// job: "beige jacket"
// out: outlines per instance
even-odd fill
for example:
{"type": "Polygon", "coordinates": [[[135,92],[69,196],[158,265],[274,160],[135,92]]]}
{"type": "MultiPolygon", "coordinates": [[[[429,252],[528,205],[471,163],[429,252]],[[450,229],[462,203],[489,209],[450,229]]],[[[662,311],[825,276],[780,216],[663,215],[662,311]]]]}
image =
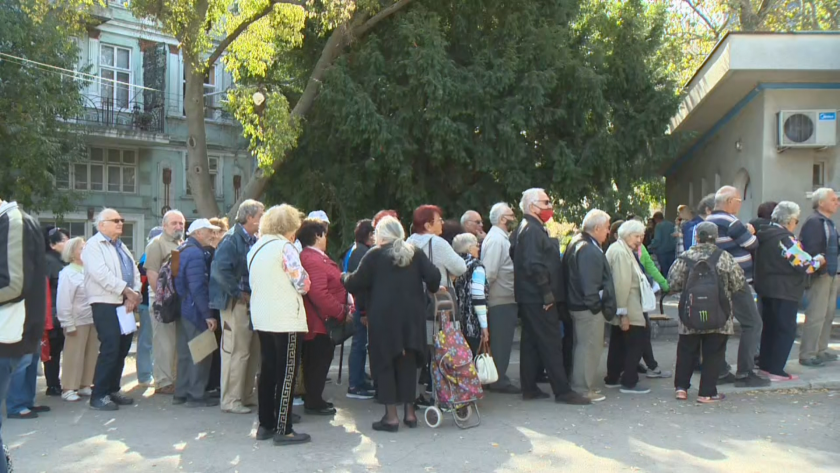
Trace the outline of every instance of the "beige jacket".
{"type": "Polygon", "coordinates": [[[62,327],[68,332],[74,332],[76,327],[93,324],[92,311],[86,295],[83,268],[75,264],[69,264],[59,274],[56,303],[56,313],[62,327]]]}
{"type": "MultiPolygon", "coordinates": [[[[82,259],[84,263],[84,284],[89,303],[120,304],[124,303],[123,291],[127,286],[121,275],[120,262],[116,248],[100,232],[89,239],[82,253],[82,259]]],[[[126,252],[133,263],[133,283],[131,287],[134,291],[141,292],[141,283],[139,271],[130,252],[126,252]]]]}
{"type": "MultiPolygon", "coordinates": [[[[611,269],[615,291],[616,300],[619,316],[625,311],[632,326],[645,326],[646,323],[642,307],[641,282],[640,278],[645,277],[639,264],[628,246],[624,242],[619,240],[612,244],[606,252],[606,257],[611,269]]],[[[619,324],[619,318],[615,317],[611,322],[614,326],[619,324]]]]}
{"type": "Polygon", "coordinates": [[[281,236],[267,235],[260,238],[249,251],[246,261],[249,268],[249,282],[252,290],[250,302],[251,318],[254,330],[277,333],[305,333],[309,330],[302,296],[297,290],[285,269],[284,256],[284,249],[287,245],[294,248],[293,244],[281,236]]]}

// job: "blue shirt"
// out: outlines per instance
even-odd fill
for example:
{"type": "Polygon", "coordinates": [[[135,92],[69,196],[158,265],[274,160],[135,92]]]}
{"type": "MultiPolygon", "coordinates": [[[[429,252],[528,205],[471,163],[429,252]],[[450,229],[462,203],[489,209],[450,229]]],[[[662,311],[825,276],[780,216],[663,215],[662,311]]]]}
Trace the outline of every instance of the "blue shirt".
{"type": "MultiPolygon", "coordinates": [[[[246,264],[246,268],[245,272],[241,278],[239,286],[240,291],[250,294],[251,290],[249,282],[249,276],[246,264]]],[[[257,242],[257,238],[249,233],[242,227],[243,232],[246,236],[248,242],[249,250],[257,242]]]]}
{"type": "Polygon", "coordinates": [[[134,265],[132,259],[127,253],[125,247],[119,239],[115,240],[110,240],[110,242],[115,248],[120,261],[120,266],[122,279],[127,283],[127,287],[131,288],[134,283],[134,265]]]}

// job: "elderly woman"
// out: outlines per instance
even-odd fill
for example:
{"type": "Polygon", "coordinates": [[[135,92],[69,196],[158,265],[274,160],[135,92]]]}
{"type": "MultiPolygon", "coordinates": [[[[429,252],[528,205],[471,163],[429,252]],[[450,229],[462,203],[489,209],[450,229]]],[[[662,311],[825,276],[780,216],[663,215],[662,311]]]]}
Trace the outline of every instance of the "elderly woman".
{"type": "Polygon", "coordinates": [[[385,217],[377,224],[375,232],[377,246],[370,249],[355,273],[344,275],[344,286],[352,293],[369,293],[367,311],[368,325],[370,336],[369,348],[372,374],[378,386],[376,396],[379,402],[386,405],[386,413],[381,420],[373,423],[373,430],[392,432],[398,431],[397,404],[404,404],[404,424],[411,428],[416,427],[417,419],[413,403],[417,386],[416,377],[417,368],[423,363],[426,348],[425,295],[419,288],[424,285],[435,293],[440,286],[441,274],[423,253],[404,241],[405,233],[399,221],[391,217],[385,217]]]}
{"type": "Polygon", "coordinates": [[[303,340],[303,366],[305,390],[304,403],[306,413],[317,415],[333,415],[337,412],[334,407],[323,399],[323,392],[329,368],[334,356],[334,345],[327,331],[326,320],[333,319],[342,323],[348,315],[349,307],[347,293],[340,280],[341,274],[337,264],[326,255],[327,245],[328,224],[320,220],[306,219],[296,234],[303,248],[300,258],[303,267],[312,282],[309,291],[304,299],[309,330],[303,340]]]}
{"type": "Polygon", "coordinates": [[[606,386],[611,388],[620,387],[620,392],[628,394],[645,394],[650,392],[649,388],[638,385],[639,378],[637,368],[645,349],[647,336],[647,315],[643,309],[643,291],[649,291],[649,296],[653,296],[649,282],[639,259],[639,251],[644,238],[645,226],[637,220],[629,220],[621,225],[617,232],[617,239],[605,253],[613,276],[613,282],[615,289],[618,317],[609,322],[612,324],[607,365],[606,386]]]}
{"type": "Polygon", "coordinates": [[[301,213],[294,207],[284,204],[269,208],[260,220],[259,229],[260,238],[249,251],[246,259],[252,293],[250,308],[252,325],[260,340],[262,366],[258,384],[259,426],[257,433],[257,440],[266,440],[273,437],[274,445],[300,444],[310,441],[310,435],[293,431],[292,396],[296,370],[303,342],[297,334],[308,332],[307,318],[302,297],[310,290],[310,280],[302,265],[294,244],[296,233],[301,224],[301,213]]]}
{"type": "Polygon", "coordinates": [[[797,376],[788,374],[784,369],[796,335],[798,305],[806,287],[806,274],[812,274],[825,264],[825,255],[812,256],[803,250],[793,233],[799,222],[800,208],[796,203],[784,201],[777,204],[771,215],[770,223],[764,226],[757,234],[759,245],[756,256],[755,289],[761,300],[763,325],[759,366],[771,381],[779,382],[797,380],[797,376]]]}
{"type": "Polygon", "coordinates": [[[476,236],[469,233],[463,233],[453,238],[453,247],[456,252],[463,257],[468,270],[455,281],[455,288],[460,307],[461,323],[461,328],[475,358],[481,343],[489,342],[489,335],[487,319],[487,284],[485,268],[479,259],[479,244],[476,236]]]}
{"type": "Polygon", "coordinates": [[[98,336],[94,326],[92,312],[85,293],[84,276],[81,253],[85,246],[84,238],[76,237],[65,242],[61,258],[68,264],[59,274],[57,290],[57,309],[56,314],[65,335],[64,360],[61,381],[63,388],[62,399],[69,402],[78,402],[81,396],[90,396],[99,348],[98,336]]]}

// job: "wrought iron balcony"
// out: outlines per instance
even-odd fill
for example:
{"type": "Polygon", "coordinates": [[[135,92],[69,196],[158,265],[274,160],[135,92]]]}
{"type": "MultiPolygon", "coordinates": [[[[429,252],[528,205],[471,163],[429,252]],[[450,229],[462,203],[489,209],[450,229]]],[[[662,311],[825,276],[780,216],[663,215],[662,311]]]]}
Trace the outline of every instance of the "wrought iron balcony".
{"type": "Polygon", "coordinates": [[[102,88],[106,94],[102,95],[84,94],[84,110],[81,116],[76,119],[78,123],[89,126],[158,133],[164,132],[165,112],[165,104],[164,97],[161,92],[128,87],[116,87],[115,89],[107,88],[102,88]]]}

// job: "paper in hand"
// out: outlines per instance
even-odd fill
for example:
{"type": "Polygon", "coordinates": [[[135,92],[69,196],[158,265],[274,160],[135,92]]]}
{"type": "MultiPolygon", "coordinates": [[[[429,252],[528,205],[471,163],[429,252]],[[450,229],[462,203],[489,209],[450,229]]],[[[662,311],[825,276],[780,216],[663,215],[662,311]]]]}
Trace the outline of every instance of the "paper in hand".
{"type": "Polygon", "coordinates": [[[122,336],[123,335],[128,335],[134,333],[137,329],[136,325],[136,321],[133,312],[128,312],[125,306],[119,306],[116,310],[122,336]]]}
{"type": "Polygon", "coordinates": [[[190,340],[188,344],[193,362],[195,364],[199,363],[213,353],[218,348],[218,344],[214,332],[205,329],[201,334],[190,340]]]}

